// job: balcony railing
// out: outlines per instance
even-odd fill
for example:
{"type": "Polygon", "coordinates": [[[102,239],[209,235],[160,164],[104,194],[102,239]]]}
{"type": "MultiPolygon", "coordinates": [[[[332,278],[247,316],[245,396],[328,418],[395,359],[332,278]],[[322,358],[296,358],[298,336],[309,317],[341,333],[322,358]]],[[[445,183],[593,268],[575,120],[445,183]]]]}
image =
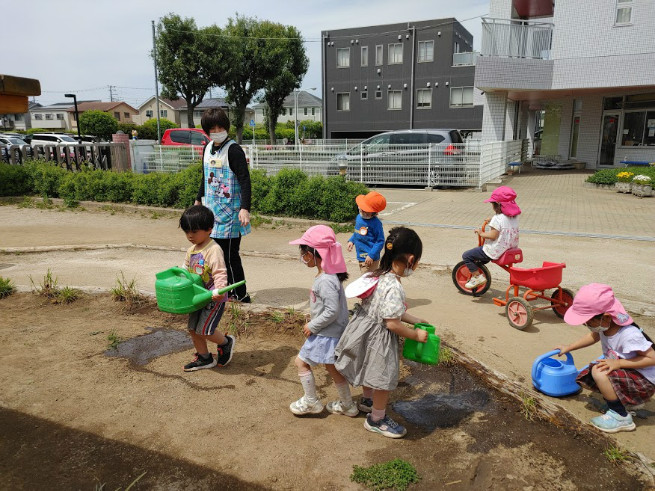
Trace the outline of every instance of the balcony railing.
{"type": "Polygon", "coordinates": [[[475,66],[477,58],[479,53],[475,51],[471,52],[453,53],[453,66],[475,66]]]}
{"type": "Polygon", "coordinates": [[[484,18],[482,24],[482,41],[481,56],[488,56],[537,59],[549,60],[550,56],[553,28],[553,23],[503,19],[484,18]]]}

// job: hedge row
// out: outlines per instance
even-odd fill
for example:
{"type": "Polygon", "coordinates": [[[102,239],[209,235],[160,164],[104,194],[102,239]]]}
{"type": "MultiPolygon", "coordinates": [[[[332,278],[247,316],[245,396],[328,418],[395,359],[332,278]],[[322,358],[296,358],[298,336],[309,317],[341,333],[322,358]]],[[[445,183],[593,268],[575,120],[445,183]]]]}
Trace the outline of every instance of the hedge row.
{"type": "Polygon", "coordinates": [[[616,175],[621,172],[625,171],[634,173],[636,175],[645,175],[651,177],[651,180],[655,182],[655,167],[635,166],[634,167],[620,168],[604,169],[597,171],[587,178],[587,182],[604,185],[612,185],[618,181],[616,175]]]}
{"type": "MultiPolygon", "coordinates": [[[[180,208],[184,208],[192,204],[197,194],[201,180],[201,164],[195,164],[176,174],[153,173],[144,175],[127,172],[120,173],[100,170],[85,170],[78,172],[71,172],[52,163],[39,161],[31,161],[21,166],[0,163],[0,196],[38,195],[63,199],[70,207],[81,201],[117,202],[180,208]]],[[[264,171],[256,170],[251,171],[252,189],[252,211],[270,215],[301,217],[337,222],[352,220],[357,215],[356,196],[368,192],[364,184],[345,181],[342,177],[325,178],[320,176],[310,178],[299,170],[282,169],[276,176],[267,177],[264,171]]]]}

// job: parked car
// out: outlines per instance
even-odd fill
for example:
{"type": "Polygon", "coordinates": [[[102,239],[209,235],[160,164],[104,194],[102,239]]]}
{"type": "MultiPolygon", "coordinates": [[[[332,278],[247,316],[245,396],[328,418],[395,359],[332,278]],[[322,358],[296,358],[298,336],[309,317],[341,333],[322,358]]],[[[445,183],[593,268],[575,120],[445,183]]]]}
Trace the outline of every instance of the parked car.
{"type": "Polygon", "coordinates": [[[200,128],[173,128],[165,130],[161,140],[161,145],[172,146],[192,146],[196,151],[200,152],[203,148],[210,140],[209,136],[200,128]]]}
{"type": "MultiPolygon", "coordinates": [[[[52,133],[34,133],[30,142],[30,144],[33,148],[38,145],[56,145],[60,144],[67,145],[74,145],[78,144],[77,140],[73,138],[69,135],[52,133]]],[[[69,157],[74,157],[74,150],[71,149],[69,153],[69,157]]],[[[62,151],[61,156],[62,157],[66,156],[62,151]]]]}
{"type": "Polygon", "coordinates": [[[458,130],[452,129],[419,129],[415,130],[399,130],[382,133],[367,139],[351,148],[343,154],[337,156],[329,173],[334,174],[338,172],[338,168],[347,165],[350,176],[355,179],[358,174],[361,181],[371,184],[400,184],[437,185],[457,184],[463,173],[463,161],[461,157],[464,142],[458,130]]]}
{"type": "Polygon", "coordinates": [[[8,162],[10,161],[10,156],[9,145],[20,145],[20,150],[15,150],[15,160],[22,161],[23,155],[21,151],[24,150],[28,158],[33,155],[32,148],[22,139],[12,135],[4,134],[0,134],[0,145],[1,149],[0,153],[0,157],[3,161],[8,162]]]}

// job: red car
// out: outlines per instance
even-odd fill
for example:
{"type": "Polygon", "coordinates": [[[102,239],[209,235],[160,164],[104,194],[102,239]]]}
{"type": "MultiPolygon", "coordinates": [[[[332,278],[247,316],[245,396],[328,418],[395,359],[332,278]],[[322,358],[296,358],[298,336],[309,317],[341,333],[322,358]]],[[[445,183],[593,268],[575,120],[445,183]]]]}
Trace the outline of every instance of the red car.
{"type": "Polygon", "coordinates": [[[196,151],[200,152],[203,148],[210,140],[209,136],[200,128],[174,128],[165,130],[161,142],[162,145],[178,146],[193,146],[196,151]]]}

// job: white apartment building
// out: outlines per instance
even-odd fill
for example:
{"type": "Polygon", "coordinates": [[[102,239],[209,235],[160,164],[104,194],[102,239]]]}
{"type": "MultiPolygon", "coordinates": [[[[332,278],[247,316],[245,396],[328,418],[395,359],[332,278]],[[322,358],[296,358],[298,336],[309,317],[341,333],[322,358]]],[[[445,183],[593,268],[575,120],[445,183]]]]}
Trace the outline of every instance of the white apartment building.
{"type": "MultiPolygon", "coordinates": [[[[306,91],[300,90],[297,94],[297,115],[294,111],[296,110],[296,94],[293,93],[286,97],[283,103],[282,111],[278,118],[278,123],[285,123],[289,121],[298,121],[309,120],[318,122],[322,122],[322,100],[306,91]]],[[[252,106],[254,110],[254,120],[256,124],[265,124],[265,103],[259,103],[252,106]]]]}
{"type": "Polygon", "coordinates": [[[475,86],[483,92],[484,106],[482,136],[485,141],[527,139],[533,142],[535,129],[544,122],[540,153],[585,162],[588,169],[621,166],[623,160],[655,162],[655,0],[597,0],[590,2],[575,0],[491,0],[489,17],[483,19],[481,55],[477,60],[475,86]]]}

